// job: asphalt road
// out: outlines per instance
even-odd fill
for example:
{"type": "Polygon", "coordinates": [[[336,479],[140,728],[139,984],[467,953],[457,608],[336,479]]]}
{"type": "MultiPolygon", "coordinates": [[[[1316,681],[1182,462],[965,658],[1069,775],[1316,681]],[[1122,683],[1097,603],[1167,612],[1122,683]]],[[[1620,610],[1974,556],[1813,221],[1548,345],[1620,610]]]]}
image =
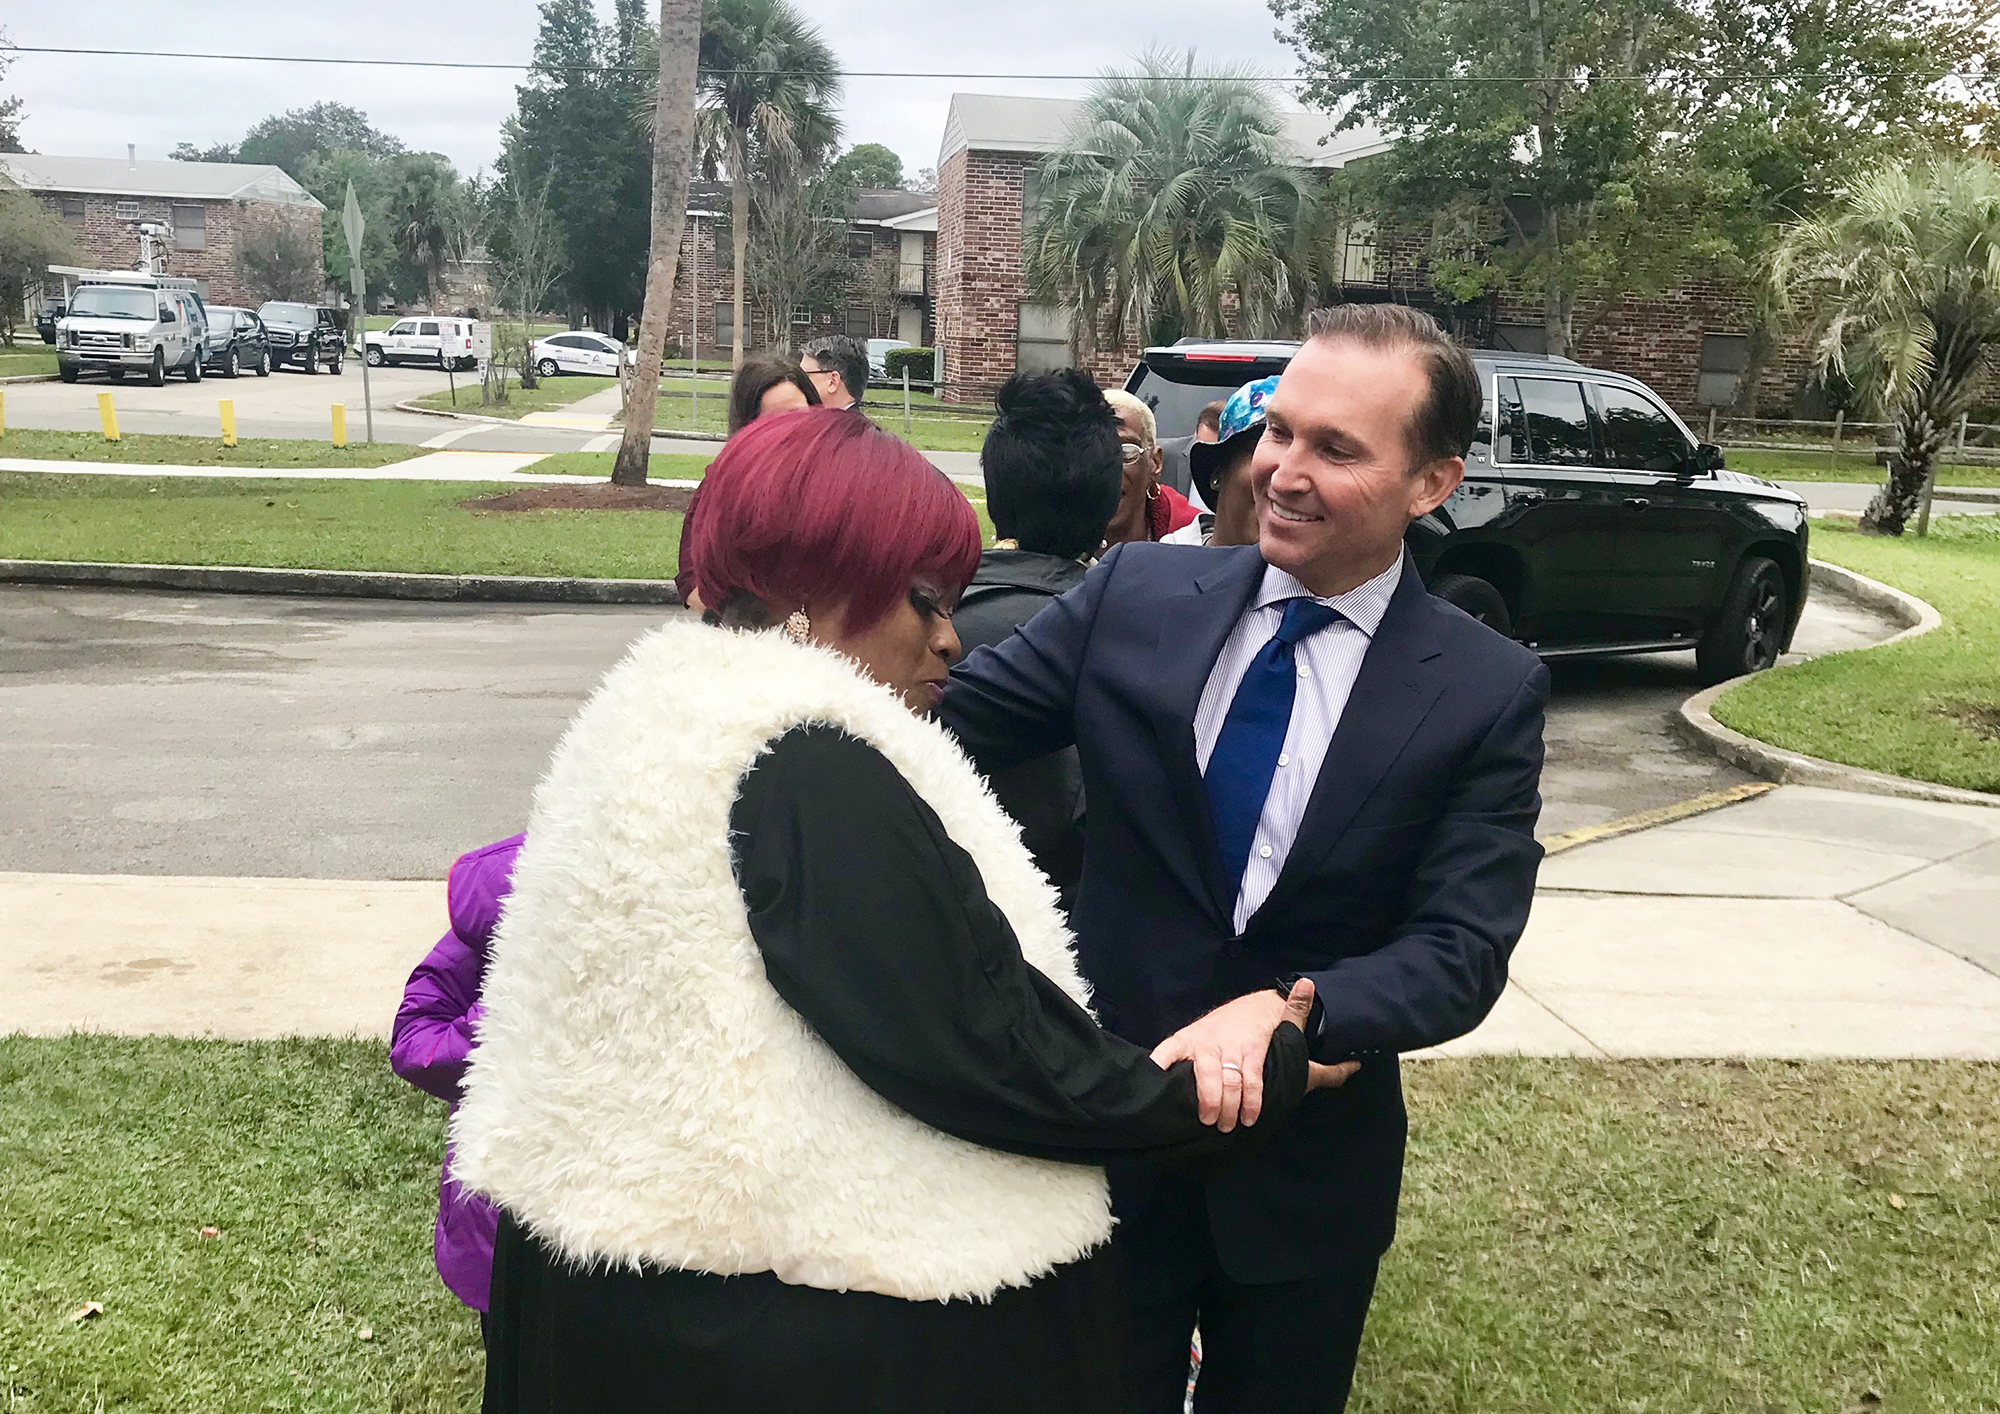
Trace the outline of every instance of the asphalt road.
{"type": "MultiPolygon", "coordinates": [[[[437,879],[460,851],[519,829],[542,765],[573,710],[628,643],[673,610],[413,604],[0,586],[0,870],[369,879],[437,879]]],[[[1668,739],[1670,711],[1697,687],[1691,653],[1559,665],[1549,728],[1543,833],[1558,832],[1676,801],[1747,778],[1668,739]]],[[[1850,603],[1822,595],[1809,607],[1799,646],[1812,652],[1886,636],[1892,629],[1850,603]]],[[[672,729],[672,703],[661,704],[662,729],[672,729]]]]}

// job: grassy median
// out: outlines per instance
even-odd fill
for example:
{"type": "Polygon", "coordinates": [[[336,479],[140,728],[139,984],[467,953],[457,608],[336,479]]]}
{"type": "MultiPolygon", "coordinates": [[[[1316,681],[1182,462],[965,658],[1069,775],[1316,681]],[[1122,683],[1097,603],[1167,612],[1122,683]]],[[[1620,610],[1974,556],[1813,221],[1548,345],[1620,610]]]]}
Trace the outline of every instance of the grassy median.
{"type": "Polygon", "coordinates": [[[244,438],[232,449],[216,437],[155,434],[125,434],[114,443],[96,433],[11,429],[0,435],[0,457],[142,465],[178,465],[257,468],[360,468],[387,465],[424,454],[422,447],[390,442],[365,443],[357,437],[342,448],[320,440],[244,438]]]}
{"type": "Polygon", "coordinates": [[[452,482],[274,480],[0,474],[0,558],[632,578],[665,578],[676,571],[681,517],[677,512],[572,510],[495,513],[464,509],[462,501],[522,489],[517,485],[452,482]]]}
{"type": "Polygon", "coordinates": [[[1785,748],[1862,767],[1987,792],[2000,792],[2000,516],[1957,516],[1934,519],[1929,537],[1861,537],[1849,522],[1815,521],[1812,554],[1914,594],[1938,609],[1945,623],[1927,635],[1892,646],[1836,655],[1762,674],[1723,695],[1712,710],[1718,720],[1738,731],[1785,748]]]}
{"type": "Polygon", "coordinates": [[[510,380],[506,402],[481,406],[478,374],[469,373],[460,377],[455,397],[450,389],[423,395],[410,400],[414,406],[516,420],[533,412],[560,411],[589,396],[617,386],[617,378],[576,375],[541,379],[535,389],[524,389],[510,380]]]}
{"type": "MultiPolygon", "coordinates": [[[[1408,1066],[1413,1138],[1399,1241],[1385,1264],[1361,1364],[1355,1414],[1713,1414],[1876,1409],[1947,1414],[1990,1409],[2000,1370],[1991,1322],[2000,1298],[2000,1068],[1970,1064],[1606,1063],[1499,1059],[1408,1066]]],[[[0,1037],[0,1385],[9,1411],[241,1409],[471,1411],[479,1404],[477,1326],[436,1281],[429,1253],[443,1108],[392,1079],[379,1042],[319,1041],[249,1044],[85,1037],[41,1040],[0,1037]]]]}
{"type": "Polygon", "coordinates": [[[33,343],[11,344],[0,344],[0,377],[35,376],[49,376],[57,373],[57,357],[53,346],[37,342],[33,343]]]}
{"type": "MultiPolygon", "coordinates": [[[[1728,448],[1724,455],[1728,468],[1776,481],[1840,482],[1878,484],[1885,480],[1885,469],[1874,461],[1874,447],[1862,444],[1858,450],[1844,451],[1836,457],[1829,452],[1797,452],[1728,448]]],[[[1937,485],[1969,487],[2000,487],[2000,467],[1947,464],[1939,465],[1937,485]]]]}

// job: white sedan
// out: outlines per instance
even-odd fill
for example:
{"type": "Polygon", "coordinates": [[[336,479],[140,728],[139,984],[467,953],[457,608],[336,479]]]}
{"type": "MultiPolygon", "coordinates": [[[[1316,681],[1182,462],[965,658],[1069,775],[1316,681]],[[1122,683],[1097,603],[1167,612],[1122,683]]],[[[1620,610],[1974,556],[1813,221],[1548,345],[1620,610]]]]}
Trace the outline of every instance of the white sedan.
{"type": "Polygon", "coordinates": [[[636,362],[636,354],[620,342],[598,332],[573,330],[535,340],[530,346],[530,361],[538,377],[552,377],[565,373],[616,376],[621,359],[628,364],[636,362]]]}

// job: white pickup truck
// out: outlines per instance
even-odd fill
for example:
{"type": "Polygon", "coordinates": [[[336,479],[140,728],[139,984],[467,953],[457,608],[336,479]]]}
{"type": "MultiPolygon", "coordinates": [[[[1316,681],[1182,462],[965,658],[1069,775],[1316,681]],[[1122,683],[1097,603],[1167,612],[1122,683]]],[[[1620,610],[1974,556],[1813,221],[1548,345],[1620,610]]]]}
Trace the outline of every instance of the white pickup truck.
{"type": "Polygon", "coordinates": [[[490,354],[490,327],[470,319],[421,315],[402,319],[385,331],[368,331],[363,355],[371,367],[407,363],[422,363],[442,368],[471,369],[490,354]]]}

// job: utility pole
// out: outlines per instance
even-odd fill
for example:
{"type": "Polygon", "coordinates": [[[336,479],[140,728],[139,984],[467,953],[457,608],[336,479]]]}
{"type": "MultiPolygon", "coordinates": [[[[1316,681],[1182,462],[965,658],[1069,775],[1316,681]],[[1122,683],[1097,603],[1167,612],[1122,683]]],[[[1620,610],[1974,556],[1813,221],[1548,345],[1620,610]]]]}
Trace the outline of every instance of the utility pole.
{"type": "Polygon", "coordinates": [[[361,252],[365,223],[351,179],[347,186],[341,223],[350,254],[350,271],[355,328],[360,354],[364,399],[366,439],[369,444],[374,443],[369,365],[366,342],[365,283],[361,252]]]}

